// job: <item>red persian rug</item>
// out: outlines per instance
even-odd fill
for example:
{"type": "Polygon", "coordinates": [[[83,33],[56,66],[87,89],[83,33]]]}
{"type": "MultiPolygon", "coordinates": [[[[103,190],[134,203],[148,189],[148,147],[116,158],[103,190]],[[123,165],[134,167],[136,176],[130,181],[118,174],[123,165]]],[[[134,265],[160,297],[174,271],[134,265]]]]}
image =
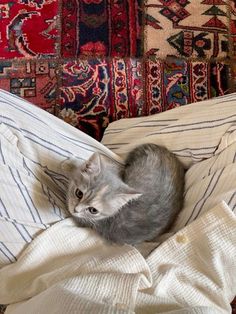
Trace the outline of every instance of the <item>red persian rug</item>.
{"type": "Polygon", "coordinates": [[[232,37],[231,38],[232,49],[231,52],[231,56],[234,57],[234,62],[233,62],[235,66],[236,60],[235,61],[236,56],[236,0],[232,0],[230,1],[229,2],[230,21],[230,33],[232,37]]]}
{"type": "Polygon", "coordinates": [[[143,9],[142,0],[84,0],[80,1],[74,0],[70,1],[62,0],[62,57],[75,57],[79,55],[84,55],[117,56],[121,57],[130,56],[140,56],[142,53],[142,16],[143,9]]]}
{"type": "Polygon", "coordinates": [[[177,0],[142,0],[13,0],[9,2],[0,0],[0,87],[25,98],[94,137],[100,140],[109,122],[126,117],[132,117],[156,113],[193,102],[203,100],[233,91],[236,86],[236,0],[230,0],[230,6],[223,0],[207,0],[201,1],[177,0]]]}
{"type": "Polygon", "coordinates": [[[43,60],[21,60],[20,62],[15,60],[3,61],[0,62],[0,87],[13,93],[21,97],[26,99],[42,108],[47,110],[52,113],[54,113],[57,99],[57,95],[58,79],[56,72],[58,68],[58,62],[53,60],[49,61],[41,59],[43,60]]]}
{"type": "Polygon", "coordinates": [[[139,60],[130,58],[122,59],[102,59],[95,58],[87,60],[69,61],[63,64],[62,71],[61,103],[59,116],[71,124],[78,127],[85,132],[98,139],[101,139],[103,133],[109,122],[115,120],[123,118],[140,116],[144,114],[143,84],[142,77],[142,64],[139,60]]]}
{"type": "Polygon", "coordinates": [[[8,2],[3,0],[4,1],[0,1],[0,19],[1,23],[0,30],[1,34],[0,45],[0,59],[8,59],[25,57],[27,58],[38,57],[55,57],[58,46],[57,42],[58,34],[59,2],[54,0],[13,0],[8,2]]]}
{"type": "Polygon", "coordinates": [[[149,58],[146,64],[146,71],[145,75],[146,79],[146,114],[148,115],[157,113],[190,103],[205,100],[214,97],[218,95],[222,95],[228,92],[229,84],[229,74],[230,70],[228,65],[224,63],[218,62],[194,61],[172,58],[170,58],[165,61],[161,61],[155,58],[149,58]]]}

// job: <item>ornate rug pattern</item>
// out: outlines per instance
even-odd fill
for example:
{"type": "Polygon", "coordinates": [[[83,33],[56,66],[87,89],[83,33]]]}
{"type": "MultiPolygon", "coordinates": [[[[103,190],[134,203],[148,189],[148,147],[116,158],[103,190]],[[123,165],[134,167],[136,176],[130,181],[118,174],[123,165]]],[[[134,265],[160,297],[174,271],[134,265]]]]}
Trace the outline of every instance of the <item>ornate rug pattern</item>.
{"type": "Polygon", "coordinates": [[[0,19],[1,23],[0,30],[1,34],[0,39],[0,59],[27,58],[56,57],[58,48],[57,39],[58,37],[59,5],[58,1],[52,0],[12,0],[8,2],[3,0],[0,0],[0,19]]]}
{"type": "Polygon", "coordinates": [[[104,131],[110,121],[116,120],[122,118],[139,116],[143,114],[143,89],[141,69],[143,65],[136,59],[129,58],[123,59],[103,59],[93,58],[93,59],[74,61],[70,61],[63,64],[62,71],[61,106],[60,117],[81,129],[95,138],[101,138],[104,131]]]}
{"type": "Polygon", "coordinates": [[[145,50],[146,53],[151,54],[155,53],[159,57],[165,58],[168,55],[187,57],[209,58],[224,57],[228,56],[229,51],[228,32],[228,6],[226,1],[220,0],[196,0],[192,1],[186,0],[147,0],[146,27],[147,40],[145,50]],[[157,42],[156,38],[160,39],[157,42]]]}
{"type": "Polygon", "coordinates": [[[120,1],[116,0],[111,1],[107,0],[85,0],[81,1],[71,0],[73,1],[63,0],[62,3],[62,57],[75,57],[81,55],[117,56],[119,57],[132,56],[140,56],[142,52],[141,30],[142,26],[142,0],[124,0],[120,1]]]}
{"type": "Polygon", "coordinates": [[[28,100],[28,101],[33,103],[46,110],[53,113],[57,103],[57,92],[58,82],[56,74],[56,70],[58,66],[58,62],[51,60],[52,61],[36,60],[21,60],[21,62],[13,60],[7,61],[0,61],[0,87],[28,100]]]}
{"type": "Polygon", "coordinates": [[[10,2],[0,0],[0,87],[15,93],[77,127],[99,140],[109,122],[117,119],[155,113],[227,93],[235,89],[236,73],[235,65],[236,55],[236,1],[216,0],[145,0],[106,0],[14,0],[10,2]]]}
{"type": "Polygon", "coordinates": [[[73,125],[79,125],[79,128],[94,137],[100,138],[104,130],[110,121],[116,120],[122,118],[132,117],[152,114],[160,112],[193,102],[200,101],[226,93],[228,88],[229,66],[223,63],[196,62],[174,59],[166,61],[161,61],[154,58],[148,60],[143,63],[139,60],[130,58],[131,59],[95,59],[66,62],[63,66],[61,97],[61,106],[60,117],[73,125]],[[144,84],[142,71],[145,67],[145,75],[146,79],[144,84]]]}
{"type": "MultiPolygon", "coordinates": [[[[232,52],[231,50],[232,56],[236,58],[236,0],[232,0],[234,1],[230,1],[229,11],[230,13],[230,33],[232,37],[232,52]]],[[[236,63],[236,61],[234,58],[234,63],[236,63]]]]}
{"type": "Polygon", "coordinates": [[[157,113],[190,103],[205,100],[216,96],[225,94],[228,88],[229,66],[221,62],[213,63],[198,61],[195,62],[177,59],[163,61],[153,60],[146,61],[146,97],[147,101],[146,114],[153,114],[157,113]]]}

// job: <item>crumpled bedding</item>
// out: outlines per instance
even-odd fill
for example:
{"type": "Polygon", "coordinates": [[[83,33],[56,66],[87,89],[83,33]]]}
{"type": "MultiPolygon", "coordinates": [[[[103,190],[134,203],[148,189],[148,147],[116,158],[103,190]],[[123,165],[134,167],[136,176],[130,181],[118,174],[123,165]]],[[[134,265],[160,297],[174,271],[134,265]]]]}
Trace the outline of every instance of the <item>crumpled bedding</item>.
{"type": "Polygon", "coordinates": [[[152,142],[163,145],[175,153],[183,163],[186,169],[185,203],[183,209],[171,231],[168,239],[163,243],[149,243],[137,248],[127,245],[122,246],[110,245],[90,229],[78,228],[72,219],[68,218],[55,224],[32,241],[16,262],[0,270],[0,303],[12,304],[7,308],[6,314],[36,313],[231,313],[230,303],[236,294],[236,217],[234,213],[236,206],[236,153],[236,116],[235,112],[236,94],[180,108],[154,116],[113,122],[108,128],[102,143],[107,146],[115,153],[123,157],[135,145],[145,142],[152,142]]]}

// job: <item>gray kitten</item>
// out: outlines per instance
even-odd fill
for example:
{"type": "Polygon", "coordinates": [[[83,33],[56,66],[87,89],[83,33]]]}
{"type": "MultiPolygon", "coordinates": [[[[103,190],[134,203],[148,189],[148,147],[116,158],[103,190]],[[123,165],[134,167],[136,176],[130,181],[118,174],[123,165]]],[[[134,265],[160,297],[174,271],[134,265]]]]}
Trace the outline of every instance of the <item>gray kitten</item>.
{"type": "Polygon", "coordinates": [[[67,196],[67,205],[70,212],[77,220],[80,226],[87,227],[91,227],[108,240],[120,244],[137,244],[142,242],[151,240],[166,231],[173,222],[182,207],[184,183],[184,171],[182,166],[175,156],[165,148],[152,144],[144,144],[135,148],[129,153],[125,162],[125,166],[120,165],[106,157],[95,152],[89,159],[80,166],[73,170],[69,185],[67,196]]]}

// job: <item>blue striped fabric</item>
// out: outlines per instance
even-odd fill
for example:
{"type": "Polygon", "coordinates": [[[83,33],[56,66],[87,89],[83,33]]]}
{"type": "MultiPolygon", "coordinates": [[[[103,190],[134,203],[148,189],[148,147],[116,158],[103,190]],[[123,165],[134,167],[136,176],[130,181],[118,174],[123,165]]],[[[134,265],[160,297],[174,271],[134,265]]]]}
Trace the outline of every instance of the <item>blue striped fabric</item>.
{"type": "Polygon", "coordinates": [[[65,162],[69,163],[72,158],[78,162],[87,158],[95,151],[99,151],[120,163],[121,159],[92,138],[51,115],[14,95],[4,91],[0,91],[0,182],[1,186],[0,193],[0,267],[16,260],[27,245],[40,233],[47,229],[53,224],[68,217],[65,202],[65,194],[68,180],[66,172],[62,166],[65,162]]]}
{"type": "Polygon", "coordinates": [[[186,168],[185,205],[172,231],[175,232],[187,225],[224,199],[233,211],[236,207],[236,117],[235,112],[236,94],[229,95],[197,104],[189,105],[153,116],[116,121],[108,127],[103,140],[104,145],[46,112],[36,107],[14,95],[4,91],[0,91],[0,248],[0,267],[8,264],[17,260],[24,249],[38,234],[48,229],[51,225],[64,219],[69,215],[66,209],[65,199],[68,177],[65,166],[72,161],[79,163],[89,157],[95,151],[105,154],[110,158],[122,164],[123,159],[116,154],[124,157],[132,147],[145,142],[153,142],[167,147],[181,160],[186,168]]]}

